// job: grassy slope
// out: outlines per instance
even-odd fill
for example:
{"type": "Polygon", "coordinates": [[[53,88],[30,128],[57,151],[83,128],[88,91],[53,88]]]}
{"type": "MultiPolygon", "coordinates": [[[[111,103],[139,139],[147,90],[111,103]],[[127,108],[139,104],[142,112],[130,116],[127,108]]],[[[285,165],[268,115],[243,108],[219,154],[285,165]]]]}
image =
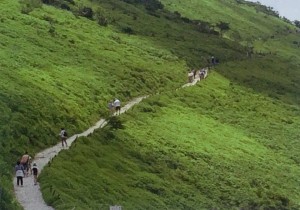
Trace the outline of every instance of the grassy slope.
{"type": "Polygon", "coordinates": [[[167,6],[165,7],[173,11],[178,11],[184,16],[192,19],[196,19],[205,20],[212,23],[218,23],[222,21],[225,22],[230,23],[231,30],[228,32],[228,36],[235,39],[240,39],[244,41],[249,41],[254,40],[258,38],[266,38],[273,35],[277,33],[281,33],[292,27],[281,20],[272,16],[267,15],[261,12],[256,12],[255,7],[250,7],[246,4],[239,4],[234,0],[219,1],[217,0],[203,0],[199,1],[191,0],[186,1],[174,0],[160,0],[167,6]]]}
{"type": "Polygon", "coordinates": [[[172,11],[178,11],[184,16],[193,19],[205,20],[214,23],[222,21],[230,23],[230,30],[225,35],[243,43],[253,45],[255,53],[261,53],[260,60],[250,60],[247,62],[238,63],[235,61],[227,64],[219,71],[228,78],[232,79],[242,85],[253,88],[258,91],[275,98],[283,100],[289,103],[299,104],[299,95],[297,91],[299,87],[300,76],[298,70],[300,64],[299,47],[300,39],[299,35],[293,33],[294,27],[273,16],[267,15],[261,12],[256,12],[255,8],[247,6],[247,4],[239,4],[232,0],[222,1],[210,1],[206,0],[200,1],[178,1],[160,0],[172,11]],[[240,36],[236,36],[237,32],[240,36]],[[276,65],[272,64],[276,61],[276,65]],[[240,66],[237,71],[237,66],[240,66]]]}
{"type": "MultiPolygon", "coordinates": [[[[70,13],[50,6],[44,6],[40,9],[36,9],[28,15],[20,13],[21,7],[18,1],[1,1],[0,14],[0,70],[1,74],[0,83],[0,119],[1,179],[0,183],[2,193],[0,207],[4,209],[12,209],[17,208],[15,202],[11,196],[11,168],[26,149],[33,155],[36,151],[54,144],[58,141],[57,134],[60,127],[66,126],[71,134],[86,128],[101,116],[106,116],[107,112],[106,105],[108,100],[116,96],[124,102],[135,96],[165,89],[174,89],[180,86],[186,79],[186,72],[189,66],[205,66],[206,59],[217,46],[224,46],[218,49],[219,54],[227,54],[223,59],[241,58],[242,47],[228,40],[222,40],[217,37],[199,33],[194,26],[162,17],[159,22],[157,17],[148,14],[140,8],[120,2],[114,5],[115,11],[110,14],[115,22],[108,27],[100,27],[95,21],[91,21],[81,17],[76,17],[70,13]],[[124,27],[134,25],[133,27],[135,35],[130,36],[121,32],[124,27]],[[131,10],[136,12],[137,20],[133,20],[131,10]],[[148,25],[143,23],[147,21],[148,25]]],[[[112,4],[103,1],[103,8],[110,12],[112,4]]]]}
{"type": "MultiPolygon", "coordinates": [[[[75,207],[82,209],[106,208],[109,204],[117,203],[128,209],[206,209],[215,207],[221,209],[232,209],[238,207],[249,209],[299,209],[299,182],[296,178],[300,172],[298,155],[300,146],[297,141],[299,120],[298,76],[297,68],[299,61],[297,55],[298,49],[290,43],[299,36],[291,35],[286,38],[278,37],[274,40],[265,39],[255,42],[255,51],[260,51],[271,55],[254,56],[251,60],[236,62],[229,62],[221,66],[218,71],[233,81],[228,80],[217,74],[213,75],[203,84],[198,87],[149,99],[137,109],[121,117],[126,127],[124,130],[113,131],[108,127],[91,138],[79,140],[71,150],[61,154],[43,174],[48,175],[41,177],[43,192],[47,201],[60,209],[75,207]],[[77,162],[84,164],[84,173],[78,173],[77,162]],[[63,164],[69,165],[64,171],[59,170],[63,164]],[[70,190],[59,187],[68,183],[70,190]],[[62,161],[67,158],[71,158],[71,162],[62,161]],[[68,174],[68,178],[60,178],[64,174],[68,174]]],[[[285,28],[281,21],[268,17],[274,21],[270,27],[264,27],[269,21],[258,24],[254,31],[244,31],[243,35],[250,34],[256,38],[258,32],[267,37],[274,34],[275,25],[285,28]]],[[[221,9],[216,2],[213,8],[221,9]]],[[[211,11],[203,6],[201,10],[211,11]]],[[[247,8],[252,14],[254,9],[247,8]]],[[[239,23],[232,20],[234,25],[239,23]]],[[[194,1],[186,5],[193,5],[194,1]]]]}
{"type": "MultiPolygon", "coordinates": [[[[75,18],[71,13],[44,6],[41,10],[36,10],[29,15],[21,15],[18,3],[11,1],[2,1],[0,16],[0,43],[2,47],[0,52],[1,64],[1,104],[0,109],[1,115],[1,128],[0,145],[4,161],[1,160],[1,185],[4,189],[0,205],[4,209],[16,209],[15,203],[9,195],[7,190],[10,185],[10,168],[16,157],[20,156],[24,150],[29,148],[31,153],[58,141],[55,137],[60,127],[66,125],[72,133],[85,128],[101,115],[105,115],[106,102],[117,94],[124,101],[134,96],[148,93],[154,90],[173,89],[184,81],[187,66],[204,66],[208,55],[215,54],[224,61],[240,58],[244,55],[242,48],[232,42],[222,40],[217,37],[199,33],[190,25],[177,21],[169,20],[170,13],[161,12],[160,18],[147,14],[142,10],[126,3],[116,2],[112,5],[110,1],[102,0],[101,5],[115,20],[114,25],[107,28],[100,27],[94,22],[81,18],[75,18]],[[133,37],[118,32],[127,26],[132,27],[135,33],[133,37]],[[48,33],[51,28],[49,20],[53,19],[55,34],[48,33]]],[[[269,31],[281,22],[276,21],[267,27],[269,31]]],[[[260,28],[266,28],[265,24],[260,28]]],[[[90,202],[94,199],[86,199],[90,202]]]]}
{"type": "Polygon", "coordinates": [[[203,83],[195,87],[179,91],[175,93],[171,92],[150,98],[121,118],[125,125],[125,130],[112,130],[109,126],[89,138],[79,139],[70,151],[63,151],[44,172],[40,180],[42,184],[43,193],[47,201],[58,209],[67,209],[76,206],[76,209],[105,209],[109,205],[117,204],[121,205],[126,209],[210,209],[214,207],[220,209],[233,209],[237,207],[244,207],[248,209],[290,209],[299,207],[300,194],[298,178],[300,174],[299,159],[298,128],[300,124],[299,109],[268,97],[263,96],[251,90],[234,84],[218,74],[213,74],[203,83]]]}

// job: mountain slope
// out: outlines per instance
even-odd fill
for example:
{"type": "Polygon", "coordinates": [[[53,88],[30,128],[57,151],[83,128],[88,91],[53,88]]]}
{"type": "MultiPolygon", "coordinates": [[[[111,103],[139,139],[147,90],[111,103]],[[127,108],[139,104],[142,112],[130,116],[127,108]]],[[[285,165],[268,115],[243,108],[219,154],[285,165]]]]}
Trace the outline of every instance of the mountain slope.
{"type": "Polygon", "coordinates": [[[97,132],[89,138],[79,139],[69,151],[65,151],[51,162],[51,167],[46,168],[40,179],[46,201],[57,209],[98,209],[101,205],[104,210],[108,205],[119,204],[125,209],[233,209],[237,208],[250,209],[299,209],[299,179],[300,171],[298,154],[300,146],[298,140],[299,114],[300,110],[270,98],[256,93],[252,90],[234,84],[217,74],[211,74],[208,79],[195,87],[151,97],[123,116],[119,117],[125,128],[117,130],[110,126],[97,132]],[[274,115],[268,111],[273,109],[274,115]]]}
{"type": "MultiPolygon", "coordinates": [[[[0,129],[1,169],[0,176],[1,196],[0,205],[1,209],[19,209],[11,193],[11,168],[26,149],[33,155],[36,151],[58,142],[57,135],[60,127],[65,127],[72,133],[82,130],[94,122],[101,116],[107,116],[106,104],[112,97],[118,97],[124,102],[135,96],[154,92],[171,91],[185,82],[187,69],[207,66],[207,60],[212,55],[217,56],[224,65],[217,70],[240,88],[248,87],[275,104],[274,111],[284,103],[288,103],[292,111],[284,118],[284,111],[275,119],[292,126],[297,125],[298,118],[290,120],[294,114],[298,114],[299,61],[297,44],[300,40],[297,34],[285,35],[294,28],[278,19],[256,12],[252,6],[238,4],[232,1],[202,1],[201,12],[195,11],[200,2],[192,1],[184,5],[180,2],[173,1],[173,5],[163,0],[163,10],[157,1],[111,1],[107,0],[89,1],[52,1],[54,5],[38,5],[30,12],[24,10],[24,1],[11,1],[3,0],[0,9],[0,69],[1,73],[0,82],[1,91],[0,96],[0,129]],[[219,30],[216,24],[220,21],[230,22],[230,30],[222,32],[223,37],[217,34],[219,30]],[[81,11],[85,8],[92,8],[95,13],[91,19],[83,17],[81,11]],[[96,23],[99,15],[108,19],[108,26],[104,27],[96,23]],[[253,55],[252,60],[244,61],[251,46],[257,54],[253,55]],[[59,9],[64,4],[70,6],[70,11],[59,9]],[[283,69],[288,65],[288,70],[283,73],[283,69]],[[227,5],[241,10],[231,9],[227,5]],[[202,11],[209,11],[208,16],[202,11]],[[244,20],[241,25],[240,18],[244,20]]],[[[271,144],[270,149],[268,143],[274,134],[259,142],[260,147],[265,147],[273,159],[278,157],[272,153],[275,147],[284,155],[279,158],[283,166],[273,170],[279,170],[292,160],[299,164],[296,156],[299,146],[295,144],[295,134],[293,130],[290,139],[281,134],[283,143],[276,140],[276,145],[271,144]],[[291,149],[291,153],[287,153],[287,148],[291,149]]],[[[57,200],[47,195],[49,183],[48,176],[42,174],[41,178],[45,184],[44,192],[48,202],[57,200]]],[[[279,197],[289,201],[288,207],[296,206],[297,194],[287,198],[278,190],[279,197]]],[[[86,198],[82,205],[86,207],[86,203],[93,202],[98,206],[98,201],[86,198]]],[[[156,197],[159,208],[168,204],[156,197]]],[[[206,199],[207,205],[211,204],[216,198],[206,199]]],[[[68,206],[73,198],[69,197],[64,201],[68,206]]],[[[292,167],[296,175],[298,169],[293,162],[292,167]]],[[[286,191],[293,182],[286,182],[286,191]]],[[[261,134],[250,141],[255,141],[262,136],[261,134]]],[[[210,106],[214,105],[214,100],[210,100],[210,106]]],[[[182,201],[182,206],[187,205],[193,206],[182,201]]],[[[57,201],[56,205],[61,207],[61,202],[57,201]]],[[[272,199],[267,196],[272,203],[277,198],[272,199]]],[[[266,199],[260,203],[266,205],[266,199]]],[[[226,81],[225,77],[218,82],[226,81]]],[[[154,135],[160,132],[153,130],[154,135]]],[[[126,205],[133,206],[129,201],[126,205]]],[[[220,206],[228,204],[217,203],[220,206]]],[[[235,130],[239,133],[245,131],[235,130]]]]}
{"type": "MultiPolygon", "coordinates": [[[[211,49],[220,44],[224,44],[223,51],[234,57],[241,57],[240,53],[244,48],[233,42],[222,39],[215,35],[209,36],[198,31],[190,24],[169,20],[165,18],[158,24],[157,17],[146,13],[144,8],[136,9],[141,20],[140,25],[146,20],[151,24],[142,26],[142,33],[129,34],[124,30],[133,19],[126,13],[120,13],[125,3],[121,3],[114,15],[116,24],[110,24],[106,27],[99,26],[95,20],[90,20],[67,11],[48,5],[39,5],[30,12],[24,11],[24,1],[6,1],[1,1],[0,14],[0,43],[1,75],[0,80],[1,94],[0,119],[1,179],[0,183],[2,192],[1,201],[1,209],[12,209],[17,208],[11,192],[11,169],[19,157],[27,150],[33,155],[39,150],[59,142],[57,135],[60,127],[65,127],[72,133],[85,129],[100,117],[108,115],[106,103],[114,97],[118,97],[124,102],[135,96],[147,94],[151,92],[178,88],[185,80],[186,73],[190,65],[204,66],[211,49]],[[151,31],[156,31],[155,24],[159,27],[157,31],[162,40],[155,38],[151,31]],[[206,41],[208,45],[202,45],[202,41],[206,41]],[[200,51],[202,59],[198,59],[200,51]],[[189,51],[193,52],[186,56],[189,51]]],[[[90,2],[81,2],[88,6],[90,2]]],[[[81,5],[77,1],[76,8],[81,5]]],[[[107,9],[113,5],[109,4],[107,9]]]]}

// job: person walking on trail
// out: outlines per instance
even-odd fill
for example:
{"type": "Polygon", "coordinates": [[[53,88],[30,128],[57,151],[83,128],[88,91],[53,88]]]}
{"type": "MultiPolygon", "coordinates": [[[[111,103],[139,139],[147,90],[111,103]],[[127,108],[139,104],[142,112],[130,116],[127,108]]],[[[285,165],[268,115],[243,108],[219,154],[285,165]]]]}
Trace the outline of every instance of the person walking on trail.
{"type": "Polygon", "coordinates": [[[65,143],[66,147],[67,147],[67,143],[66,140],[68,137],[68,135],[65,129],[63,128],[61,128],[61,130],[60,134],[59,134],[61,139],[62,145],[63,148],[65,143]]]}
{"type": "Polygon", "coordinates": [[[36,163],[33,163],[32,172],[33,172],[34,180],[34,185],[37,185],[37,178],[38,172],[38,168],[36,163]]]}
{"type": "Polygon", "coordinates": [[[197,73],[196,69],[194,69],[192,70],[193,74],[193,79],[196,79],[196,73],[197,73]]]}
{"type": "Polygon", "coordinates": [[[19,162],[21,161],[17,161],[17,163],[15,167],[15,171],[17,179],[17,187],[18,185],[19,187],[20,183],[23,188],[23,178],[25,175],[25,171],[23,165],[19,162]]]}
{"type": "Polygon", "coordinates": [[[203,69],[201,70],[200,70],[199,74],[200,80],[203,80],[205,76],[205,70],[203,69]]]}
{"type": "Polygon", "coordinates": [[[121,104],[120,100],[116,98],[113,104],[115,108],[116,112],[116,115],[120,115],[121,108],[121,104]]]}
{"type": "Polygon", "coordinates": [[[212,55],[211,60],[212,67],[214,67],[216,63],[215,61],[215,57],[213,56],[212,55]]]}
{"type": "Polygon", "coordinates": [[[114,109],[114,101],[113,100],[108,103],[108,107],[110,112],[110,115],[113,115],[114,109]]]}
{"type": "Polygon", "coordinates": [[[21,163],[25,172],[25,175],[28,176],[29,166],[31,158],[28,154],[27,150],[24,155],[22,157],[20,161],[20,165],[21,163]]]}
{"type": "Polygon", "coordinates": [[[190,83],[192,83],[194,79],[193,78],[193,72],[189,72],[188,75],[189,84],[190,83]]]}
{"type": "Polygon", "coordinates": [[[26,173],[27,171],[27,175],[29,175],[29,172],[31,176],[32,174],[32,159],[29,155],[29,158],[27,170],[26,173]]]}

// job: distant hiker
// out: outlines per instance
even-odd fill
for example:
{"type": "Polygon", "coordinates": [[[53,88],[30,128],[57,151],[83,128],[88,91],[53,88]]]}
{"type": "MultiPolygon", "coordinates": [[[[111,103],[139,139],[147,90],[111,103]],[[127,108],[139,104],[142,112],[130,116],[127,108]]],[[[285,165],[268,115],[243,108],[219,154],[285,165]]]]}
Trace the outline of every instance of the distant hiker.
{"type": "Polygon", "coordinates": [[[203,70],[200,70],[199,74],[200,80],[204,79],[205,74],[205,70],[201,69],[203,70]]]}
{"type": "Polygon", "coordinates": [[[188,75],[188,80],[191,84],[193,81],[194,76],[193,72],[189,72],[188,75]]]}
{"type": "Polygon", "coordinates": [[[17,185],[18,187],[20,183],[22,187],[23,185],[23,178],[25,175],[24,167],[23,166],[20,162],[21,161],[17,161],[17,163],[15,167],[15,171],[17,179],[17,185]]]}
{"type": "Polygon", "coordinates": [[[25,172],[25,175],[28,176],[29,165],[30,163],[31,157],[29,156],[27,150],[24,155],[22,157],[20,161],[20,165],[21,163],[25,172]]]}
{"type": "Polygon", "coordinates": [[[121,108],[121,104],[120,100],[116,98],[113,104],[115,108],[116,112],[116,116],[118,113],[120,115],[121,108]]]}
{"type": "Polygon", "coordinates": [[[215,64],[219,64],[219,58],[216,58],[215,60],[215,64]]]}
{"type": "Polygon", "coordinates": [[[61,128],[61,131],[59,135],[60,135],[61,141],[62,143],[62,147],[64,147],[64,143],[65,144],[67,148],[67,144],[66,140],[68,136],[68,135],[65,129],[63,128],[61,128]]]}
{"type": "Polygon", "coordinates": [[[211,65],[214,66],[215,64],[215,57],[213,55],[211,58],[211,65]]]}
{"type": "Polygon", "coordinates": [[[32,159],[29,155],[29,158],[27,170],[27,176],[29,173],[29,171],[31,176],[32,174],[32,159]]]}
{"type": "Polygon", "coordinates": [[[112,115],[114,111],[114,104],[113,100],[108,103],[108,107],[110,112],[110,115],[112,115]]]}
{"type": "Polygon", "coordinates": [[[32,172],[33,172],[34,180],[34,185],[37,185],[37,178],[38,172],[38,168],[36,163],[33,163],[32,172]]]}
{"type": "Polygon", "coordinates": [[[196,77],[196,73],[198,72],[194,69],[192,70],[193,74],[193,79],[197,78],[196,77]]]}

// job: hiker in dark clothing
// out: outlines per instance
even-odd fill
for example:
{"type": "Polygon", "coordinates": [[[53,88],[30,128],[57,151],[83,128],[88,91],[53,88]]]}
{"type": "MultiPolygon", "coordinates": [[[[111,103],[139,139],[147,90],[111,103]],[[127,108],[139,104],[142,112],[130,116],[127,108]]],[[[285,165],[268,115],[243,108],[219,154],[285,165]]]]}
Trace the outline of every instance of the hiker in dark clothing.
{"type": "Polygon", "coordinates": [[[67,148],[67,144],[66,140],[68,136],[68,135],[65,129],[63,128],[61,128],[61,131],[59,135],[60,135],[61,141],[62,143],[62,147],[64,147],[64,143],[65,144],[67,148]]]}
{"type": "Polygon", "coordinates": [[[192,71],[193,73],[193,77],[195,80],[196,76],[196,72],[198,72],[194,69],[192,71]]]}
{"type": "Polygon", "coordinates": [[[211,64],[213,67],[216,63],[215,57],[213,55],[211,58],[211,64]]]}
{"type": "Polygon", "coordinates": [[[25,175],[24,167],[23,166],[20,162],[21,161],[18,161],[15,167],[15,171],[17,179],[17,185],[18,187],[20,183],[23,188],[23,178],[25,175]]]}
{"type": "Polygon", "coordinates": [[[205,70],[202,69],[199,73],[200,80],[204,79],[205,75],[205,70]]]}
{"type": "Polygon", "coordinates": [[[216,58],[215,60],[215,64],[219,64],[219,58],[216,58]]]}
{"type": "Polygon", "coordinates": [[[110,115],[113,115],[114,111],[114,101],[113,100],[108,103],[108,107],[110,112],[110,115]]]}
{"type": "Polygon", "coordinates": [[[37,164],[35,163],[33,163],[33,167],[32,170],[34,178],[34,185],[37,185],[37,179],[38,171],[37,164]]]}

